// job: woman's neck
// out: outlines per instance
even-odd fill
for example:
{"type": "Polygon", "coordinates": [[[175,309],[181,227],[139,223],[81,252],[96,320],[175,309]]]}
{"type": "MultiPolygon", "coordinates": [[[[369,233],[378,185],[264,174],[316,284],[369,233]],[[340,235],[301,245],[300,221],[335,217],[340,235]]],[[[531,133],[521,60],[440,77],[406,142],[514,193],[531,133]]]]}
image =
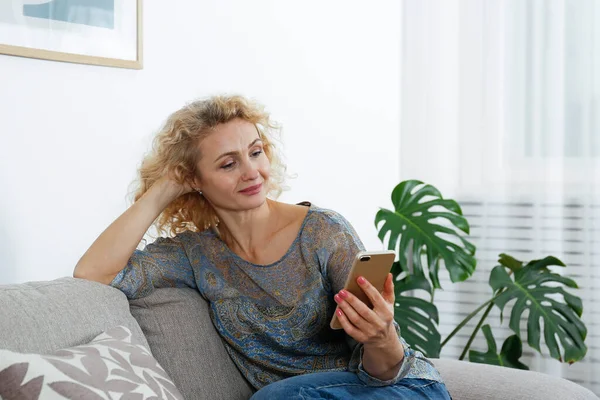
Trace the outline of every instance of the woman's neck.
{"type": "Polygon", "coordinates": [[[278,202],[268,199],[260,206],[255,209],[239,212],[232,212],[219,210],[217,213],[220,221],[219,226],[219,231],[221,238],[233,252],[244,254],[250,258],[254,257],[256,253],[256,249],[264,248],[278,228],[280,217],[278,202]]]}

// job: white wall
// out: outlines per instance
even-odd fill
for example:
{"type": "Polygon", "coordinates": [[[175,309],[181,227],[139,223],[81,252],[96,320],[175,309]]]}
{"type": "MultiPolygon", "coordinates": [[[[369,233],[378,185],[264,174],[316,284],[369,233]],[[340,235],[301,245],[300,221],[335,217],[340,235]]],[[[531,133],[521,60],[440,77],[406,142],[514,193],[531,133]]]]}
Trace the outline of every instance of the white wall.
{"type": "Polygon", "coordinates": [[[299,174],[282,200],[293,202],[305,200],[340,211],[353,223],[369,249],[381,248],[372,220],[379,206],[390,207],[389,194],[399,178],[399,130],[400,6],[398,0],[320,1],[215,0],[198,2],[190,0],[174,2],[145,1],[144,22],[145,69],[136,71],[0,56],[0,284],[52,279],[70,275],[78,259],[100,232],[127,207],[127,190],[150,139],[168,114],[194,98],[222,92],[237,93],[260,99],[284,125],[284,148],[290,171],[299,174]]]}

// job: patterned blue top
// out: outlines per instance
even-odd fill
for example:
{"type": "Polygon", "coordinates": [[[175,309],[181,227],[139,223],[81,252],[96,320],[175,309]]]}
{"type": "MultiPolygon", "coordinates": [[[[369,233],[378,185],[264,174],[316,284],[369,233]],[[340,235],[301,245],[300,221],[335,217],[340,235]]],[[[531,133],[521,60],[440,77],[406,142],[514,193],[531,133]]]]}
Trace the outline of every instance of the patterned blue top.
{"type": "Polygon", "coordinates": [[[209,303],[212,321],[224,341],[228,353],[247,380],[258,389],[272,382],[299,374],[330,371],[353,371],[369,386],[382,386],[392,384],[405,377],[442,381],[435,367],[420,352],[412,350],[401,337],[397,323],[396,328],[405,350],[403,365],[394,380],[382,381],[369,375],[362,367],[362,347],[342,330],[333,330],[328,326],[336,306],[332,296],[342,289],[355,254],[364,248],[355,231],[346,219],[336,212],[311,205],[295,240],[285,255],[278,261],[269,265],[252,264],[233,253],[212,229],[201,232],[184,232],[172,238],[159,238],[142,251],[136,250],[123,270],[116,276],[111,285],[121,290],[131,299],[146,296],[157,287],[195,287],[209,303]]]}

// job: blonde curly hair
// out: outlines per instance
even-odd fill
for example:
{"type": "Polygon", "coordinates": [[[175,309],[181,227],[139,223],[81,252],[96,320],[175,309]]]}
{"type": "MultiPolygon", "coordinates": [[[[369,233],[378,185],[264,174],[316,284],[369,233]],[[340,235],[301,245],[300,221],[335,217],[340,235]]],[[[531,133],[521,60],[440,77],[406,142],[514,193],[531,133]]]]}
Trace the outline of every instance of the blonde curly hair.
{"type": "MultiPolygon", "coordinates": [[[[228,96],[220,95],[192,102],[170,115],[162,128],[154,138],[151,152],[145,156],[138,171],[137,188],[134,197],[135,202],[160,178],[169,173],[178,183],[193,185],[194,178],[198,175],[197,166],[199,154],[199,142],[212,133],[219,124],[223,124],[238,118],[254,124],[263,142],[264,152],[271,164],[271,174],[266,186],[268,197],[276,198],[282,193],[285,176],[285,168],[274,146],[275,139],[279,136],[280,126],[272,120],[261,104],[241,96],[228,96]]],[[[167,206],[153,224],[160,233],[174,235],[188,230],[201,231],[212,227],[216,228],[219,221],[215,211],[204,197],[195,192],[191,192],[178,197],[167,206]]]]}

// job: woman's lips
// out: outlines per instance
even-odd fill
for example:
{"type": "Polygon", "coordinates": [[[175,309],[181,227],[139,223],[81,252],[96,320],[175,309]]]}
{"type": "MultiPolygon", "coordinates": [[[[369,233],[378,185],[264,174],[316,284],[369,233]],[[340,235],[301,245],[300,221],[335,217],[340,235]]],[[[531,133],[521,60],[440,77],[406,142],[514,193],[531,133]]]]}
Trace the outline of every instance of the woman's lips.
{"type": "Polygon", "coordinates": [[[240,191],[240,193],[248,195],[252,195],[256,194],[260,192],[262,188],[262,182],[261,184],[255,185],[247,188],[240,191]]]}

